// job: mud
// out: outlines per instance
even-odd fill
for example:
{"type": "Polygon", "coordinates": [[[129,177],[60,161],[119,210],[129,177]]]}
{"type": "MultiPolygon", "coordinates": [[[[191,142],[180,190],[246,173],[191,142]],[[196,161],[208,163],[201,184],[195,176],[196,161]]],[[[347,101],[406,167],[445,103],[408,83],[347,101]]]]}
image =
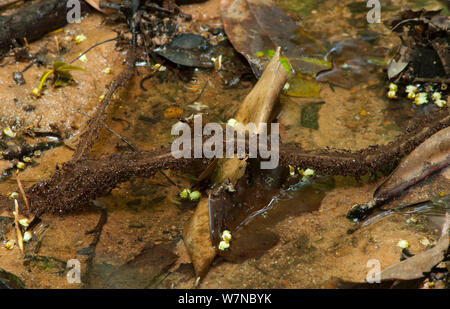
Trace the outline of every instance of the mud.
{"type": "MultiPolygon", "coordinates": [[[[156,251],[154,262],[175,252],[178,258],[172,269],[162,268],[164,276],[151,286],[161,288],[193,288],[196,282],[181,237],[184,226],[192,215],[194,205],[179,200],[177,196],[182,189],[196,184],[196,178],[207,162],[176,161],[167,156],[171,139],[170,128],[178,120],[164,118],[164,111],[169,107],[181,108],[183,117],[189,117],[198,108],[207,113],[210,120],[226,122],[238,108],[241,101],[250,90],[254,81],[245,81],[234,87],[226,87],[218,76],[212,77],[209,71],[197,71],[183,82],[175,69],[167,73],[160,72],[145,82],[147,93],[139,89],[139,79],[149,73],[146,67],[135,70],[138,75],[117,93],[102,121],[129,140],[140,151],[131,153],[123,143],[101,128],[89,156],[81,156],[77,162],[70,162],[75,144],[72,139],[66,141],[67,147],[58,147],[47,151],[35,160],[37,164],[20,173],[34,212],[45,209],[50,213],[42,215],[42,224],[50,227],[40,243],[39,255],[53,257],[63,261],[76,258],[86,267],[86,256],[78,253],[91,244],[93,236],[84,234],[98,223],[99,211],[95,205],[108,209],[108,219],[97,246],[94,262],[98,270],[106,271],[110,266],[119,267],[135,259],[144,248],[161,245],[164,250],[156,251]],[[164,169],[174,184],[157,172],[164,169]],[[199,97],[199,91],[205,83],[209,84],[199,97]],[[65,213],[57,216],[51,213],[65,213]]],[[[427,250],[419,241],[425,237],[431,241],[437,239],[438,233],[426,225],[412,226],[402,217],[394,216],[351,234],[346,233],[356,227],[344,217],[350,206],[368,200],[383,178],[368,182],[365,174],[393,168],[399,159],[436,131],[448,125],[448,109],[439,111],[430,107],[423,112],[402,103],[386,102],[379,91],[372,94],[378,100],[361,101],[367,93],[361,88],[356,100],[337,100],[341,93],[351,93],[341,89],[335,94],[324,86],[321,92],[327,108],[319,111],[319,128],[310,135],[301,135],[306,129],[282,116],[279,123],[291,125],[284,133],[297,134],[302,147],[287,144],[296,140],[285,139],[280,151],[283,166],[291,165],[314,168],[320,174],[360,175],[365,181],[359,182],[352,177],[333,176],[335,186],[325,193],[310,189],[311,196],[300,193],[282,207],[275,206],[266,218],[259,216],[237,235],[229,255],[217,259],[201,284],[200,288],[307,288],[334,287],[333,278],[338,277],[350,281],[363,281],[367,273],[367,260],[375,258],[380,261],[382,269],[399,261],[402,250],[395,245],[401,239],[409,239],[413,254],[427,250]],[[316,201],[306,212],[299,211],[311,201],[316,201]],[[363,108],[368,112],[368,116],[358,116],[363,108]],[[345,115],[353,111],[358,118],[345,115]],[[325,138],[327,130],[335,136],[325,138]],[[342,108],[342,114],[331,112],[342,108]],[[380,132],[380,123],[386,130],[380,132]],[[402,126],[396,118],[402,118],[402,126]]],[[[114,43],[107,43],[88,52],[88,73],[82,72],[76,75],[77,85],[63,88],[47,88],[43,97],[38,100],[29,94],[44,69],[34,67],[25,73],[26,85],[13,85],[12,73],[26,66],[6,60],[0,74],[4,125],[12,125],[17,118],[26,127],[43,127],[51,132],[51,122],[57,123],[71,136],[79,136],[89,119],[72,110],[79,109],[93,116],[104,85],[108,85],[123,70],[124,50],[114,49],[114,43]],[[38,105],[34,111],[26,112],[12,100],[19,95],[24,105],[38,105]],[[108,65],[115,74],[106,75],[101,72],[108,65]]],[[[84,285],[69,284],[65,277],[47,271],[32,264],[24,265],[22,255],[17,248],[10,250],[0,248],[0,267],[18,275],[29,288],[80,288],[84,285]]],[[[50,34],[41,41],[30,44],[30,48],[36,52],[46,42],[51,48],[56,35],[62,43],[65,36],[88,32],[88,41],[80,45],[69,43],[67,59],[71,60],[92,44],[114,36],[113,27],[104,25],[102,16],[92,13],[79,25],[68,25],[60,34],[50,34]]],[[[327,2],[312,17],[303,19],[305,26],[328,35],[336,41],[344,38],[342,26],[347,35],[356,35],[358,31],[348,25],[353,13],[344,3],[336,5],[327,2]],[[324,19],[336,21],[337,27],[325,27],[324,19]]],[[[439,191],[448,194],[448,170],[437,174],[386,206],[391,207],[434,197],[439,191]]],[[[5,194],[18,189],[14,178],[0,184],[2,216],[11,216],[12,202],[5,194]]],[[[399,43],[387,34],[381,44],[391,48],[399,43]]],[[[99,271],[95,286],[109,286],[101,281],[107,281],[99,271]]],[[[191,6],[194,11],[203,8],[200,4],[191,6]]],[[[158,275],[160,270],[151,269],[149,273],[158,275]]],[[[406,1],[395,1],[398,7],[406,1]]],[[[112,279],[110,287],[119,284],[112,279]]],[[[31,250],[32,242],[25,250],[31,250]]],[[[7,233],[6,238],[15,237],[7,233]]]]}

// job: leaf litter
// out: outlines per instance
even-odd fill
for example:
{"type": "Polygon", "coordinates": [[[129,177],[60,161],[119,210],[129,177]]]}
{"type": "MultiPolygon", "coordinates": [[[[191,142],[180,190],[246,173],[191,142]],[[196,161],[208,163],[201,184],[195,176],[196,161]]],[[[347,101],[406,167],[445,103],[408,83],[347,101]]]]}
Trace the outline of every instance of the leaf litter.
{"type": "MultiPolygon", "coordinates": [[[[306,157],[305,156],[303,160],[310,160],[306,157]]],[[[300,159],[300,161],[298,161],[300,164],[301,161],[302,159],[300,159]]],[[[374,149],[374,154],[376,151],[376,149],[374,149]]],[[[408,147],[413,147],[411,145],[408,147]]],[[[310,162],[313,163],[314,165],[314,162],[310,162]]],[[[134,173],[129,174],[131,175],[134,173]]],[[[94,194],[95,195],[90,195],[92,196],[96,195],[94,194]]],[[[313,155],[310,156],[313,157],[313,155]]],[[[422,138],[424,138],[423,136],[422,138]]],[[[299,157],[301,158],[301,156],[299,157]]]]}

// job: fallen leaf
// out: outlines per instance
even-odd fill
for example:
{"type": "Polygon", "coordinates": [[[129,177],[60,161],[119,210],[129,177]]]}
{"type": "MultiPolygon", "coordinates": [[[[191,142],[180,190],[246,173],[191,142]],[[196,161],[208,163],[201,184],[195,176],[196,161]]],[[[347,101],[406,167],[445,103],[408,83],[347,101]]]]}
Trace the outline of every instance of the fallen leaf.
{"type": "Polygon", "coordinates": [[[21,279],[15,275],[0,268],[0,289],[24,289],[25,285],[21,279]]]}
{"type": "Polygon", "coordinates": [[[380,275],[381,280],[390,280],[394,279],[407,280],[415,279],[423,277],[425,273],[429,271],[443,260],[449,246],[449,238],[450,214],[446,212],[446,220],[442,228],[441,237],[435,246],[421,253],[407,259],[399,263],[390,266],[381,272],[380,275]]]}
{"type": "Polygon", "coordinates": [[[402,193],[412,186],[427,178],[434,173],[450,165],[450,126],[439,131],[426,140],[415,149],[406,157],[404,158],[398,166],[391,174],[375,191],[372,200],[367,203],[353,206],[346,216],[351,219],[360,219],[365,218],[370,210],[383,204],[394,197],[402,193]]]}
{"type": "Polygon", "coordinates": [[[109,2],[109,0],[86,0],[86,2],[96,9],[98,11],[108,15],[113,13],[114,11],[115,10],[100,8],[100,1],[107,2],[109,2]]]}
{"type": "Polygon", "coordinates": [[[408,52],[408,48],[405,46],[401,46],[401,47],[398,53],[400,57],[398,60],[392,59],[388,67],[388,78],[391,79],[395,77],[403,71],[408,65],[410,60],[410,56],[408,52]]]}
{"type": "Polygon", "coordinates": [[[152,288],[161,274],[169,270],[170,266],[176,261],[177,257],[172,251],[174,246],[173,244],[163,244],[157,245],[149,244],[140,253],[131,260],[118,268],[109,275],[105,283],[107,288],[152,288]]]}
{"type": "Polygon", "coordinates": [[[221,0],[221,7],[222,17],[225,31],[234,48],[246,58],[251,66],[254,73],[259,79],[268,61],[261,53],[270,50],[275,50],[276,46],[281,46],[283,53],[289,60],[294,69],[303,74],[310,75],[314,75],[321,71],[326,70],[330,68],[328,63],[323,61],[323,57],[326,51],[322,45],[311,36],[300,30],[296,23],[285,14],[284,11],[277,7],[269,0],[221,0]]]}

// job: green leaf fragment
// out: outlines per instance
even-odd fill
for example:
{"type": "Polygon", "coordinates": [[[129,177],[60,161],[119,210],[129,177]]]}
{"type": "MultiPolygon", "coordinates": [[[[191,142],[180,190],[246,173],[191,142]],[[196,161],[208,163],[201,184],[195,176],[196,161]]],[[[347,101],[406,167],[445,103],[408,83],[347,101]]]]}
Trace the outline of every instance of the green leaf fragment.
{"type": "Polygon", "coordinates": [[[42,88],[45,82],[49,76],[51,74],[55,71],[53,70],[46,70],[43,74],[40,79],[40,83],[38,89],[41,90],[42,90],[42,88]]]}
{"type": "Polygon", "coordinates": [[[51,74],[55,74],[55,86],[64,87],[69,85],[69,81],[73,79],[73,77],[70,72],[75,70],[80,71],[86,71],[84,68],[73,66],[62,61],[55,61],[53,64],[53,69],[47,70],[43,73],[40,79],[40,83],[38,89],[42,90],[44,84],[51,74]]]}
{"type": "MultiPolygon", "coordinates": [[[[275,50],[271,49],[264,51],[260,51],[255,54],[259,57],[264,57],[268,59],[269,61],[275,54],[275,50]]],[[[289,76],[292,72],[292,67],[287,57],[280,57],[280,61],[283,66],[288,74],[289,76]]]]}
{"type": "Polygon", "coordinates": [[[300,57],[299,60],[305,62],[318,65],[324,67],[324,69],[331,69],[332,67],[332,63],[329,61],[322,59],[307,57],[300,57]]]}

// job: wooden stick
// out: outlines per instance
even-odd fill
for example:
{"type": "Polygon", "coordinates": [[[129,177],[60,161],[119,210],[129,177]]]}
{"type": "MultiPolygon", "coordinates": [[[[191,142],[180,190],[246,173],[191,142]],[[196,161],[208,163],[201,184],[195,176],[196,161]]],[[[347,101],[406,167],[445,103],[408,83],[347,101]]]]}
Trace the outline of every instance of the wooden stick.
{"type": "Polygon", "coordinates": [[[19,188],[20,191],[24,200],[28,211],[30,211],[30,206],[27,198],[22,184],[18,173],[16,173],[16,178],[19,188]]]}

